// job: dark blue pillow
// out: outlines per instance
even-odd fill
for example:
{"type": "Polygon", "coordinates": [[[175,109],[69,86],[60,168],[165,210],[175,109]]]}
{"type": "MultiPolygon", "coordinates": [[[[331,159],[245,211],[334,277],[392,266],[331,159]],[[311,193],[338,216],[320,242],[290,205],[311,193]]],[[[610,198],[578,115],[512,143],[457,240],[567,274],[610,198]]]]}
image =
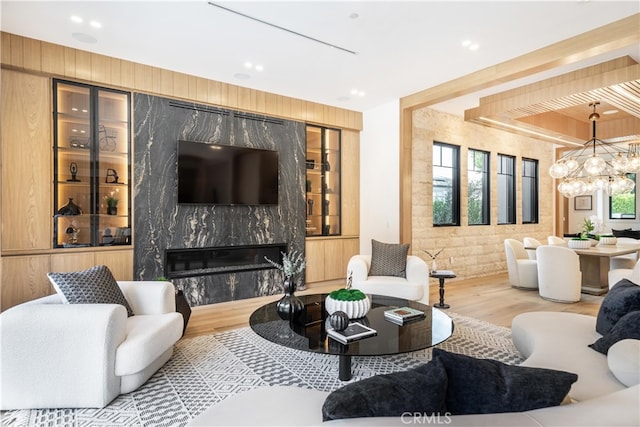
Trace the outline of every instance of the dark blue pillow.
{"type": "Polygon", "coordinates": [[[621,317],[618,321],[608,333],[589,346],[596,351],[606,355],[610,347],[617,342],[624,339],[640,339],[640,311],[633,311],[621,317]]]}
{"type": "Polygon", "coordinates": [[[447,378],[443,365],[437,362],[431,362],[410,370],[371,377],[345,386],[331,393],[326,399],[322,408],[323,421],[338,419],[364,417],[398,417],[407,412],[424,414],[429,415],[444,412],[444,404],[447,386],[447,378]]]}
{"type": "Polygon", "coordinates": [[[518,412],[559,405],[568,393],[572,385],[578,378],[577,374],[547,369],[507,365],[499,361],[487,359],[478,359],[433,348],[433,361],[440,361],[445,367],[448,380],[446,399],[446,411],[453,415],[468,414],[514,412],[518,412]]]}
{"type": "Polygon", "coordinates": [[[607,335],[622,316],[630,312],[640,310],[640,286],[626,279],[622,279],[611,288],[603,300],[598,313],[596,321],[596,331],[602,335],[607,335]]]}

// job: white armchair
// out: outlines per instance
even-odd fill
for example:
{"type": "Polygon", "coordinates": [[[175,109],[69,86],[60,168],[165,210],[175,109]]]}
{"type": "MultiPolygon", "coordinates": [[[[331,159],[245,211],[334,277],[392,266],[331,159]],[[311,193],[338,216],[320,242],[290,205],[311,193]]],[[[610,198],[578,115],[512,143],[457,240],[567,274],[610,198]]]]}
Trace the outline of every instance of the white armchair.
{"type": "Polygon", "coordinates": [[[513,239],[505,239],[504,243],[505,249],[508,273],[511,286],[515,288],[532,289],[538,289],[537,261],[529,259],[527,252],[524,248],[523,242],[513,239]]]}
{"type": "Polygon", "coordinates": [[[579,256],[572,250],[563,246],[543,245],[536,248],[539,292],[539,295],[544,299],[558,302],[571,303],[580,301],[581,295],[581,288],[582,274],[580,270],[580,265],[579,256]]]}
{"type": "Polygon", "coordinates": [[[352,287],[360,290],[367,294],[374,294],[401,298],[418,302],[427,305],[429,304],[429,270],[425,261],[418,257],[411,255],[407,256],[406,273],[406,278],[389,276],[368,276],[371,264],[371,255],[354,255],[350,260],[347,267],[347,275],[352,277],[352,287]]]}
{"type": "Polygon", "coordinates": [[[618,282],[623,279],[627,279],[636,284],[640,285],[640,259],[632,269],[623,268],[615,269],[610,270],[608,274],[608,284],[610,289],[618,282]]]}
{"type": "MultiPolygon", "coordinates": [[[[639,259],[639,255],[637,251],[633,253],[610,258],[610,270],[619,269],[633,269],[636,263],[639,259]]],[[[630,245],[637,245],[640,251],[640,241],[632,238],[626,237],[621,237],[616,239],[617,243],[615,244],[630,245]]]]}
{"type": "Polygon", "coordinates": [[[528,237],[523,238],[523,243],[528,255],[529,259],[536,260],[536,251],[537,247],[541,246],[541,242],[534,238],[528,237]]]}
{"type": "Polygon", "coordinates": [[[555,245],[567,247],[568,245],[567,241],[565,239],[555,236],[548,236],[547,240],[549,245],[555,245]]]}
{"type": "Polygon", "coordinates": [[[128,318],[125,306],[116,304],[63,304],[58,294],[23,303],[7,310],[0,315],[0,333],[2,337],[0,350],[0,409],[63,408],[104,407],[121,393],[131,392],[147,381],[172,355],[174,345],[181,337],[183,330],[183,316],[175,311],[175,290],[170,282],[123,282],[117,282],[135,315],[128,318]]]}

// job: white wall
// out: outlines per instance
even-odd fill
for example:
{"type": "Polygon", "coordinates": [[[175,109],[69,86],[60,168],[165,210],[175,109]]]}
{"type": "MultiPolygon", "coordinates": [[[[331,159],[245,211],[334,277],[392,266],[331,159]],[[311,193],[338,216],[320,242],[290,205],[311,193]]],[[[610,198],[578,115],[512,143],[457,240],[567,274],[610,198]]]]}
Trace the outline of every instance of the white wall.
{"type": "Polygon", "coordinates": [[[395,243],[399,242],[399,140],[400,136],[399,121],[399,99],[367,111],[363,112],[363,130],[360,136],[360,254],[371,254],[371,238],[383,242],[395,243]]]}

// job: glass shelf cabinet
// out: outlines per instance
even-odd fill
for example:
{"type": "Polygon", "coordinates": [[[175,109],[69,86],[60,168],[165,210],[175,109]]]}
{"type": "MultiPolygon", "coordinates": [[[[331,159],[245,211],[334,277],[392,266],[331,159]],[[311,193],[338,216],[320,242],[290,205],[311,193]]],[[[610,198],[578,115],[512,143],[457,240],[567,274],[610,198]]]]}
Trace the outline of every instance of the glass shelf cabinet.
{"type": "Polygon", "coordinates": [[[60,80],[54,80],[54,169],[53,244],[54,248],[131,245],[130,185],[131,173],[130,138],[130,93],[60,80]]]}
{"type": "Polygon", "coordinates": [[[340,167],[341,163],[340,154],[341,134],[339,130],[307,125],[306,131],[306,236],[335,236],[341,234],[341,182],[340,167]]]}

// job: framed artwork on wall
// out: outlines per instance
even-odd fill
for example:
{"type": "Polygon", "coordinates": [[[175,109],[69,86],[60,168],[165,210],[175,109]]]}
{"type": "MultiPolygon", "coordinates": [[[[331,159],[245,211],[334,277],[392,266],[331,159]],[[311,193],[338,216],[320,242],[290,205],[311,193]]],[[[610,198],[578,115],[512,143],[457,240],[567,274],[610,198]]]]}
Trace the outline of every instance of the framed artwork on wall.
{"type": "Polygon", "coordinates": [[[574,199],[574,210],[579,211],[587,211],[592,210],[592,196],[590,195],[584,195],[582,196],[576,196],[574,199]]]}

